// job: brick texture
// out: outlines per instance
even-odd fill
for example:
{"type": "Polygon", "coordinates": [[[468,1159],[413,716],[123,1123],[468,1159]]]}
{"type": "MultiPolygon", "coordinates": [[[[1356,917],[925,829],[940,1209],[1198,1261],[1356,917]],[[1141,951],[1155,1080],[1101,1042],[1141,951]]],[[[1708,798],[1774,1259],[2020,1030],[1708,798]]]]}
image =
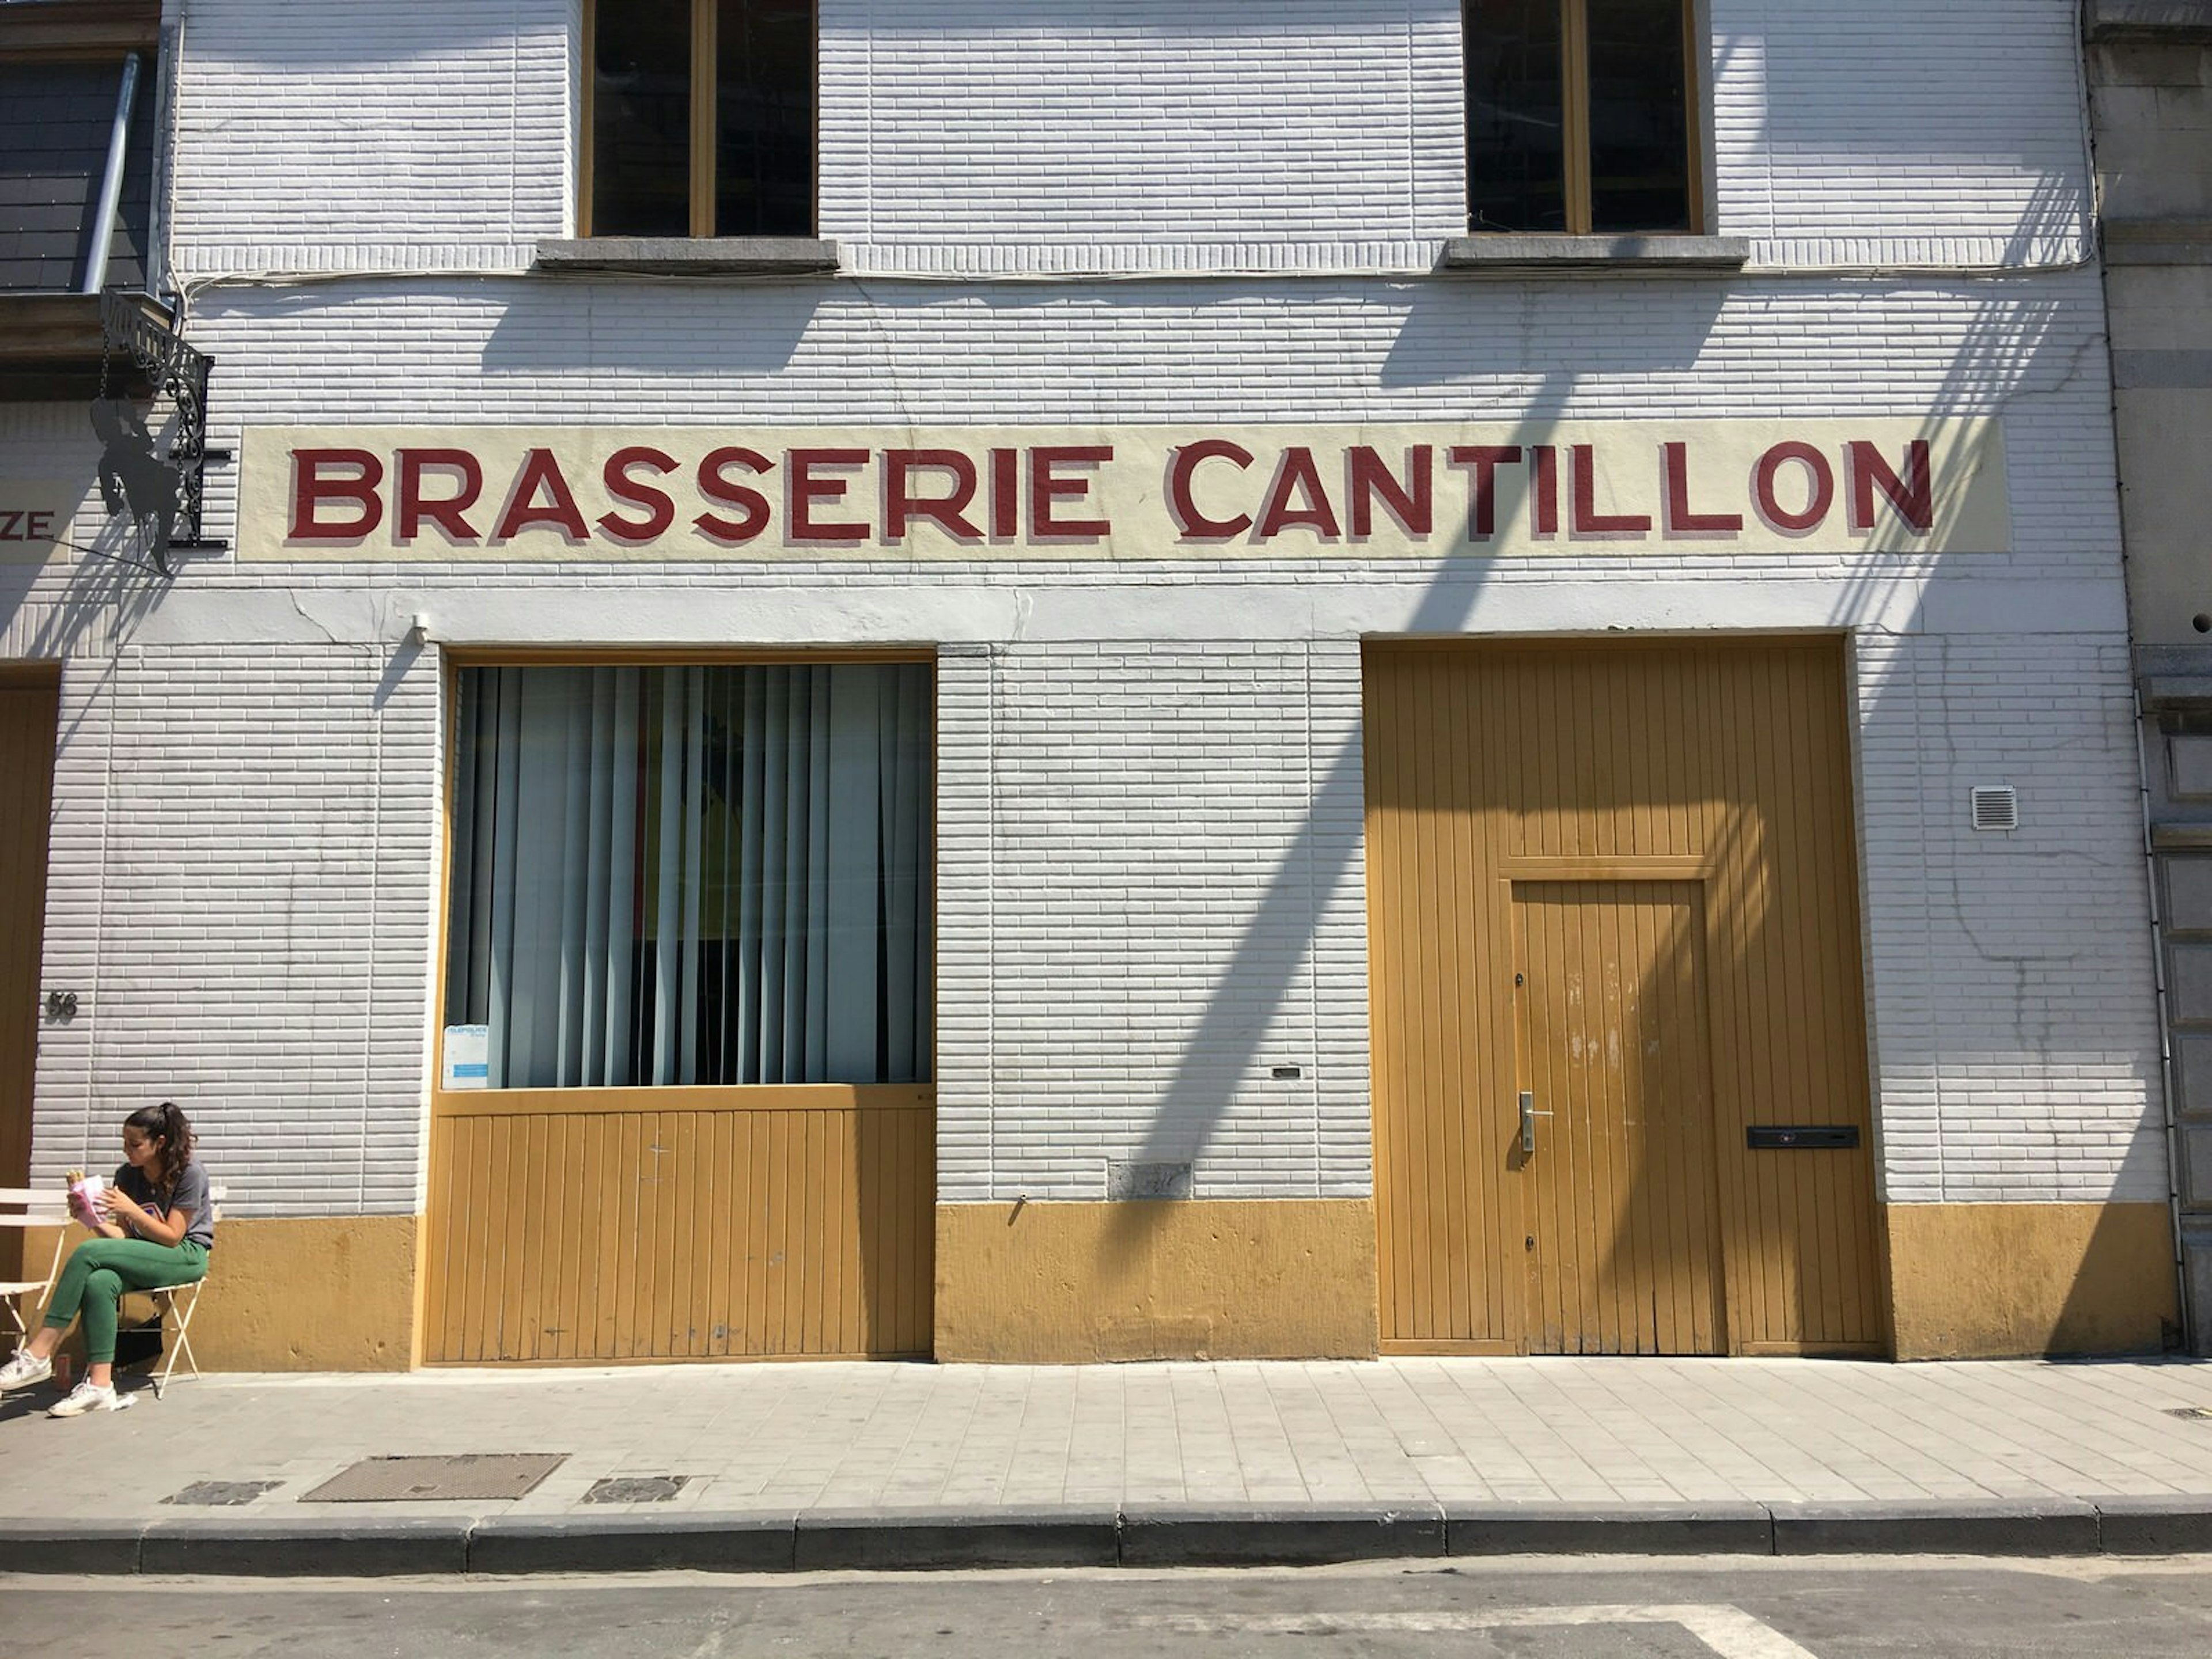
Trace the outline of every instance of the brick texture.
{"type": "MultiPolygon", "coordinates": [[[[217,357],[212,441],[287,422],[929,424],[1988,415],[2002,422],[2013,523],[2007,547],[1935,556],[1809,557],[1767,545],[1731,560],[1574,555],[1508,562],[1245,561],[287,568],[201,559],[171,586],[90,554],[0,573],[7,654],[67,657],[46,970],[86,1012],[44,1034],[38,1079],[38,1168],[103,1157],[124,1109],[161,1091],[189,1097],[249,1213],[400,1212],[418,1203],[437,914],[441,655],[402,643],[418,609],[452,641],[939,644],[938,923],[941,1196],[1099,1197],[1109,1160],[1190,1161],[1205,1196],[1350,1195],[1367,1190],[1369,1125],[1358,662],[1362,634],[1841,629],[1856,637],[1865,930],[1885,1183],[1893,1199],[2156,1200],[2166,1188],[2097,271],[1820,269],[2073,265],[2088,197],[2069,6],[2057,0],[1864,1],[1826,11],[1772,0],[1711,0],[1715,228],[1753,238],[1756,270],[1729,279],[1446,281],[1423,275],[1462,213],[1457,8],[1358,0],[986,7],[977,0],[823,0],[820,228],[845,250],[842,280],[716,284],[531,277],[530,245],[572,227],[574,0],[303,8],[264,0],[197,0],[185,13],[176,106],[174,245],[194,340],[217,357]],[[1966,787],[2018,786],[2024,828],[1996,838],[1965,828],[1966,787]]],[[[82,413],[0,406],[0,464],[18,476],[89,478],[82,413]]],[[[234,531],[235,478],[210,474],[209,533],[234,531]]],[[[73,540],[116,549],[89,483],[73,540]]]]}

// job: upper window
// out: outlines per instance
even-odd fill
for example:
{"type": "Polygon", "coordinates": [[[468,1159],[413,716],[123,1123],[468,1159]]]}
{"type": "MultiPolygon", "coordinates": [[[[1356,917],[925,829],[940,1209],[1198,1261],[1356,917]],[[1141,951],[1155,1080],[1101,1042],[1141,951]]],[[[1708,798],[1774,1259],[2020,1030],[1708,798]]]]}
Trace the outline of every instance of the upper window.
{"type": "Polygon", "coordinates": [[[1698,218],[1692,66],[1692,0],[1464,0],[1469,222],[1473,232],[1610,233],[1694,231],[1698,218]]]}
{"type": "Polygon", "coordinates": [[[602,237],[811,236],[814,231],[816,62],[814,7],[806,0],[587,0],[585,21],[591,48],[583,197],[584,234],[602,237]]]}
{"type": "Polygon", "coordinates": [[[149,255],[159,8],[155,3],[90,3],[66,0],[54,4],[0,6],[0,292],[91,293],[112,286],[145,287],[149,255]]]}

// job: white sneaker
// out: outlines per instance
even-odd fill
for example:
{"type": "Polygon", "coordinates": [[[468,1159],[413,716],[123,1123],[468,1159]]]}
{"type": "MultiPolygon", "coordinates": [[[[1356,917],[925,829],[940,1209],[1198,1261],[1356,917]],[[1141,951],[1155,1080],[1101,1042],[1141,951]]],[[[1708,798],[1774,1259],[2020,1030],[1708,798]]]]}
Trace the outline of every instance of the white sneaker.
{"type": "Polygon", "coordinates": [[[0,1365],[0,1392],[29,1386],[46,1380],[51,1376],[52,1370],[51,1360],[34,1358],[27,1352],[20,1351],[3,1365],[0,1365]]]}
{"type": "Polygon", "coordinates": [[[119,1411],[130,1408],[136,1404],[136,1396],[121,1393],[113,1387],[100,1387],[86,1382],[81,1383],[64,1400],[49,1408],[48,1415],[54,1417],[72,1417],[94,1411],[119,1411]]]}

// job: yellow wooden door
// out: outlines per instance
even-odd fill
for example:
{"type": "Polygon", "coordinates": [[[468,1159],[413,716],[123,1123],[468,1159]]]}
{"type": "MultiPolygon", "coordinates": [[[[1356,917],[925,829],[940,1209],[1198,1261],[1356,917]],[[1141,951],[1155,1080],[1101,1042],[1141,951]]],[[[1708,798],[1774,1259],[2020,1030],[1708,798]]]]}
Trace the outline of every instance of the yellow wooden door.
{"type": "MultiPolygon", "coordinates": [[[[1846,690],[1840,639],[1413,644],[1370,646],[1364,665],[1370,956],[1381,1332],[1385,1352],[1504,1352],[1654,1342],[1666,1352],[1876,1352],[1884,1346],[1885,1302],[1877,1250],[1846,690]],[[1705,1112],[1719,1313],[1580,1325],[1534,1317],[1518,1099],[1529,1035],[1516,1000],[1516,895],[1578,884],[1679,884],[1670,922],[1615,890],[1609,926],[1651,928],[1646,945],[1674,954],[1642,969],[1679,987],[1678,1009],[1702,1006],[1708,1081],[1701,1090],[1668,1081],[1668,1109],[1705,1112]],[[1805,1126],[1832,1132],[1782,1150],[1758,1130],[1805,1126]]],[[[1697,1200],[1685,1167],[1672,1176],[1686,1226],[1697,1200]]],[[[1680,1012],[1664,1021],[1670,1057],[1688,1054],[1680,1012]]],[[[1600,1196],[1577,1198],[1596,1226],[1600,1196]]]]}
{"type": "Polygon", "coordinates": [[[1514,884],[1521,1143],[1516,1149],[1529,1271],[1528,1346],[1547,1353],[1709,1354],[1723,1351],[1707,1018],[1704,991],[1702,892],[1697,883],[1514,884]]]}

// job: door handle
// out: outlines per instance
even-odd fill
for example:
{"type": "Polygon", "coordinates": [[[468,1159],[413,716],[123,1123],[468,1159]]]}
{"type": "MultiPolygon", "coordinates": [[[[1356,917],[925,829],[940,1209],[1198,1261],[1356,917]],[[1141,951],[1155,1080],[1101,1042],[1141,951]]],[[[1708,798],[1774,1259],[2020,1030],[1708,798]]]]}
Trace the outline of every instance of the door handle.
{"type": "Polygon", "coordinates": [[[1533,1156],[1535,1150],[1535,1118],[1553,1116],[1551,1111],[1540,1111],[1534,1107],[1534,1093],[1523,1090],[1518,1096],[1521,1131],[1521,1149],[1524,1158],[1533,1156]]]}

